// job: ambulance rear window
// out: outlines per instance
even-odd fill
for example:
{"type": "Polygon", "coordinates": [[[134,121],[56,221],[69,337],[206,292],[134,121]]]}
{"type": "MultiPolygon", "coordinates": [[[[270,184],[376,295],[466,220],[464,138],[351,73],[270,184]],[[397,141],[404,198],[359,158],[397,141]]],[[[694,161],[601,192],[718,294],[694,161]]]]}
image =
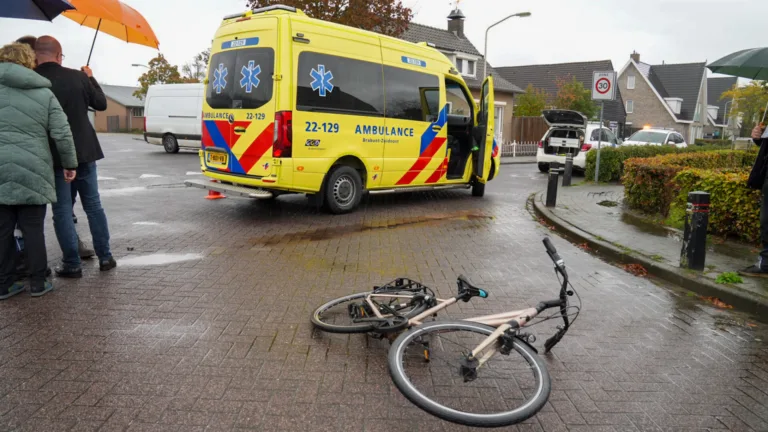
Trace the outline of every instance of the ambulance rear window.
{"type": "Polygon", "coordinates": [[[206,96],[207,103],[210,107],[216,109],[254,109],[259,108],[269,102],[273,96],[274,50],[270,48],[247,48],[243,49],[232,49],[215,54],[211,57],[206,96]]]}

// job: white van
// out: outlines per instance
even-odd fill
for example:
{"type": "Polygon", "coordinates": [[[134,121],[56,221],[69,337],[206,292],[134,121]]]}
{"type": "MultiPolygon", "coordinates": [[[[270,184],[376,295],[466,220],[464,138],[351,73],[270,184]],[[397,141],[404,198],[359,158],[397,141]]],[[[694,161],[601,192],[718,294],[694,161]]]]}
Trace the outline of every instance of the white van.
{"type": "Polygon", "coordinates": [[[201,124],[202,100],[204,93],[204,83],[192,83],[190,84],[163,84],[150,86],[147,93],[145,104],[144,137],[146,142],[157,145],[162,145],[167,153],[177,153],[180,148],[201,149],[201,124]]]}

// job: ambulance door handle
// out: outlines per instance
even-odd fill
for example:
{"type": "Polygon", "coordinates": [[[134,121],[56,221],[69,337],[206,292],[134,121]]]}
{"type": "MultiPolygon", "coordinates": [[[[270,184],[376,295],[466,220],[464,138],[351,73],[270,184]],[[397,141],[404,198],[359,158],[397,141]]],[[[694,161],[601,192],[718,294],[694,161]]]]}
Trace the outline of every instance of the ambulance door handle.
{"type": "Polygon", "coordinates": [[[434,132],[438,132],[439,133],[441,131],[442,127],[438,125],[434,125],[433,124],[432,129],[434,132]]]}
{"type": "Polygon", "coordinates": [[[238,127],[234,128],[234,133],[240,135],[244,134],[246,132],[246,128],[242,127],[238,127]]]}

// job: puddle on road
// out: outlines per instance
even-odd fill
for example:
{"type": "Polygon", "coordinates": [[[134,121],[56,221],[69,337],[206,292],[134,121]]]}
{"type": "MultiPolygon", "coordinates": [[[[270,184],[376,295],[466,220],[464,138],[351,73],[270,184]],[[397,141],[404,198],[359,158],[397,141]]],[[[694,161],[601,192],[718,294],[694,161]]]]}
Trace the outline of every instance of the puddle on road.
{"type": "Polygon", "coordinates": [[[100,196],[108,196],[106,197],[115,196],[122,196],[135,194],[146,189],[145,187],[125,187],[127,188],[106,189],[100,190],[100,196]]]}
{"type": "Polygon", "coordinates": [[[372,221],[353,225],[324,229],[300,231],[283,235],[261,237],[252,239],[252,244],[268,246],[287,241],[322,241],[366,232],[429,225],[451,220],[459,221],[492,220],[496,217],[476,212],[460,212],[456,213],[438,214],[434,215],[381,220],[380,222],[372,221]]]}
{"type": "Polygon", "coordinates": [[[97,175],[97,180],[99,181],[116,180],[118,179],[114,177],[98,176],[97,175]]]}
{"type": "Polygon", "coordinates": [[[162,265],[175,263],[194,260],[199,260],[203,258],[202,254],[193,253],[185,254],[166,254],[160,253],[158,254],[154,254],[139,256],[133,256],[120,259],[118,264],[121,266],[143,266],[162,265]]]}
{"type": "Polygon", "coordinates": [[[133,225],[152,226],[156,226],[161,224],[157,222],[144,221],[140,221],[138,222],[134,222],[133,225]]]}
{"type": "Polygon", "coordinates": [[[159,178],[163,177],[161,175],[151,174],[143,174],[138,178],[142,179],[151,178],[159,178]]]}

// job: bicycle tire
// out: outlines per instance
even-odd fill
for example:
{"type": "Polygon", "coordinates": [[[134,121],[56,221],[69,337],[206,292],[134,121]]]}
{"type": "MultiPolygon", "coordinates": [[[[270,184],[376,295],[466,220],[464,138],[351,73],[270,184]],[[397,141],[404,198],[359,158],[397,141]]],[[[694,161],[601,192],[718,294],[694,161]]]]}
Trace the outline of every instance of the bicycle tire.
{"type": "MultiPolygon", "coordinates": [[[[551,379],[545,364],[531,347],[519,340],[514,340],[514,348],[528,363],[535,376],[534,396],[526,400],[524,404],[511,410],[489,414],[469,413],[445,406],[425,395],[414,386],[404,371],[403,356],[406,349],[414,339],[428,335],[434,332],[440,333],[452,330],[469,331],[487,336],[496,330],[492,327],[467,321],[437,321],[413,327],[399,336],[391,346],[388,355],[388,364],[391,377],[395,385],[404,396],[417,406],[428,413],[444,420],[463,425],[478,427],[500,427],[519,423],[535,415],[547,402],[551,389],[551,379]]],[[[434,362],[432,353],[429,362],[434,362]]],[[[483,373],[481,368],[477,374],[483,373]]],[[[452,370],[450,366],[445,370],[452,370]]]]}
{"type": "MultiPolygon", "coordinates": [[[[333,333],[365,333],[375,331],[375,324],[361,324],[339,325],[323,322],[321,318],[322,313],[337,305],[357,299],[362,299],[374,292],[370,291],[350,295],[338,298],[330,301],[318,307],[313,313],[311,317],[311,321],[314,326],[326,332],[333,333]]],[[[423,301],[420,304],[402,315],[409,318],[414,317],[426,310],[427,306],[423,301]]]]}

